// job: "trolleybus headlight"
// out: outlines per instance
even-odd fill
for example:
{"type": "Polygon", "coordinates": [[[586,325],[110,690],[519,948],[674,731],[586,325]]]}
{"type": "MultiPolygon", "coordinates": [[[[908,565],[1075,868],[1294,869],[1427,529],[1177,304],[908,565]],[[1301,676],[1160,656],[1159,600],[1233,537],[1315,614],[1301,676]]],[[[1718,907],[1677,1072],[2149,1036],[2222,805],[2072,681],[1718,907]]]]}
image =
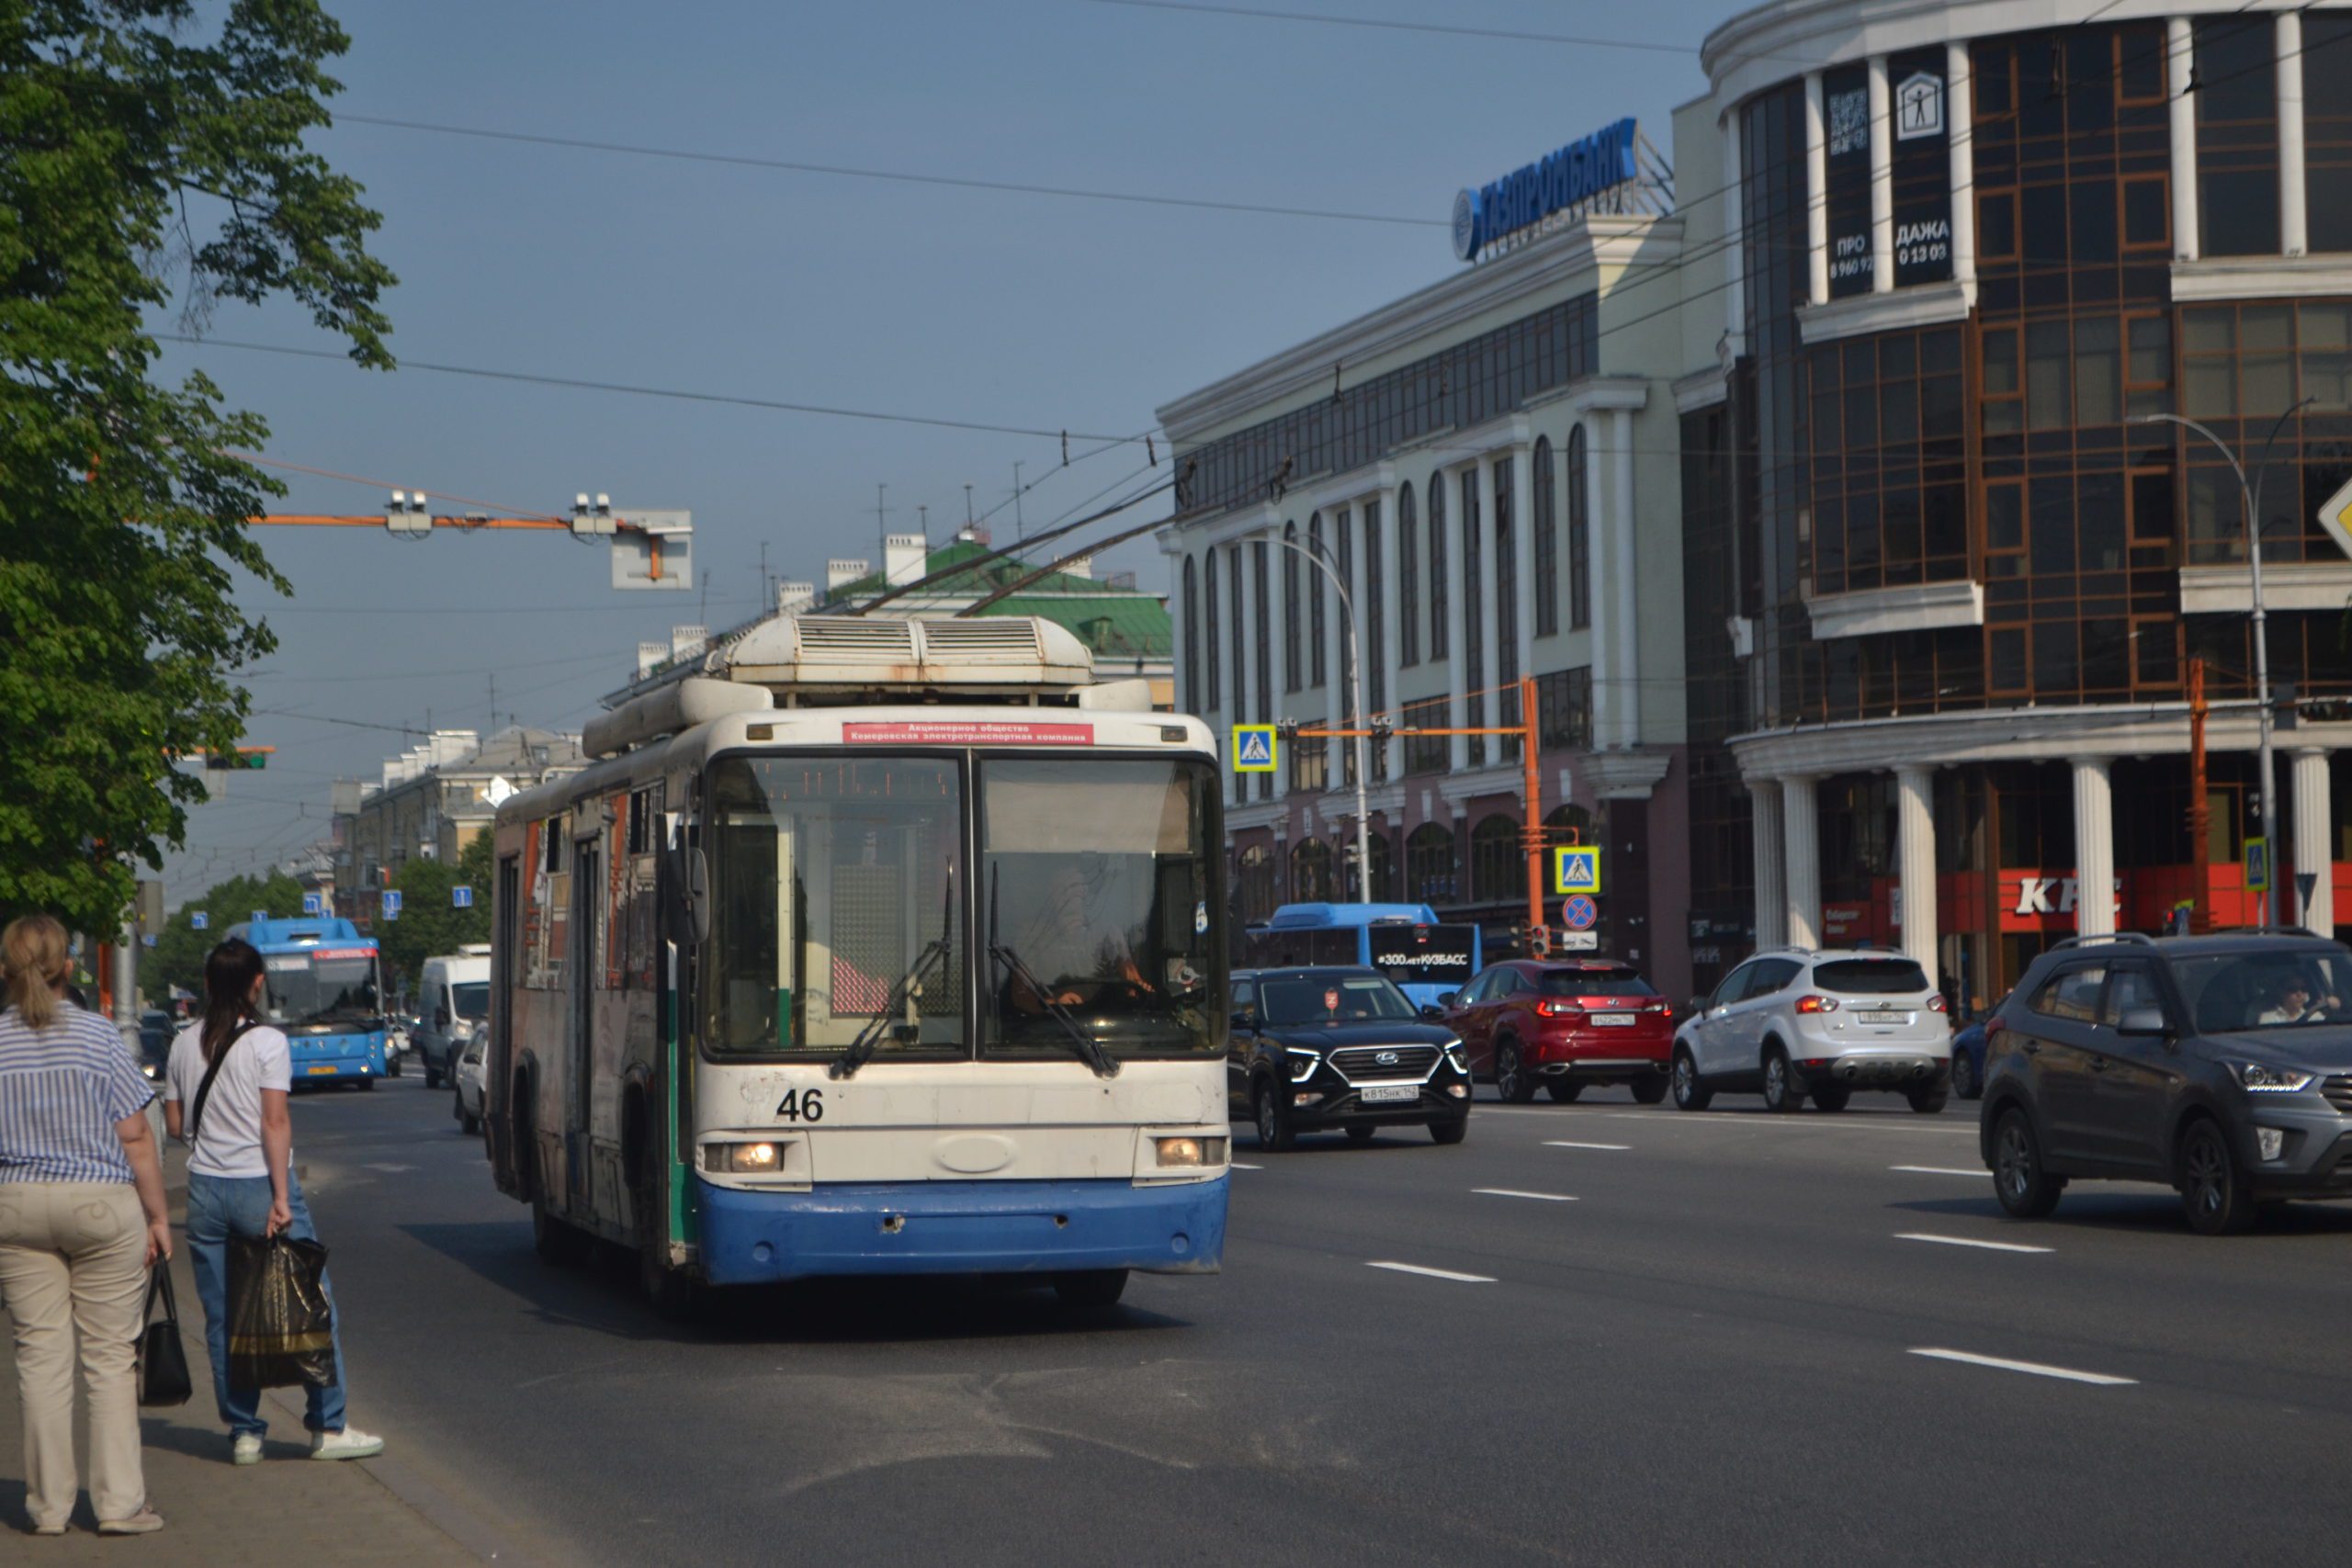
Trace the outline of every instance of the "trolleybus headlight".
{"type": "Polygon", "coordinates": [[[772,1142],[746,1142],[742,1143],[714,1143],[705,1146],[705,1168],[708,1171],[737,1174],[770,1174],[779,1169],[781,1154],[779,1145],[772,1142]]]}
{"type": "Polygon", "coordinates": [[[1225,1164],[1227,1141],[1226,1137],[1184,1135],[1155,1138],[1156,1162],[1159,1167],[1207,1167],[1225,1164]]]}

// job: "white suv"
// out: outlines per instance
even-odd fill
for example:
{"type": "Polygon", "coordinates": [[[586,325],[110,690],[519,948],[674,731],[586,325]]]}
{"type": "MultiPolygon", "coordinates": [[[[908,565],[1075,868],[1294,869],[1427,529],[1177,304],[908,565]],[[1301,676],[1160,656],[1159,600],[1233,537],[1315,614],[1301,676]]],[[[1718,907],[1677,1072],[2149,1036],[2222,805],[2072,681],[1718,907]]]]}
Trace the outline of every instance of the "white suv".
{"type": "Polygon", "coordinates": [[[1823,1111],[1843,1111],[1856,1088],[1903,1091],[1916,1112],[1940,1112],[1948,1097],[1951,1046],[1946,1003],[1917,960],[1889,951],[1781,949],[1762,951],[1730,973],[1709,998],[1693,999],[1690,1017],[1677,1031],[1672,1061],[1672,1093],[1679,1109],[1702,1111],[1717,1090],[1761,1090],[1769,1110],[1793,1112],[1809,1097],[1823,1111]]]}

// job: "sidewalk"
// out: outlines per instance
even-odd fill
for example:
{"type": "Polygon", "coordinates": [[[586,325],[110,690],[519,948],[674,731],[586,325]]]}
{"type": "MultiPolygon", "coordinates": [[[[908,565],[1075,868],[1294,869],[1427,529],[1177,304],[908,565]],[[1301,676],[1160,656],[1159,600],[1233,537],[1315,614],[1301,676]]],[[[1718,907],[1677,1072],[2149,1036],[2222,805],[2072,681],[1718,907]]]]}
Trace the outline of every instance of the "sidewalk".
{"type": "MultiPolygon", "coordinates": [[[[397,1436],[384,1461],[321,1462],[309,1460],[300,1390],[268,1390],[263,1408],[271,1428],[263,1464],[239,1469],[229,1461],[229,1438],[215,1417],[201,1314],[184,1245],[175,1245],[174,1282],[196,1398],[175,1410],[141,1412],[149,1504],[167,1521],[164,1530],[149,1537],[122,1539],[98,1537],[85,1490],[65,1538],[33,1539],[25,1510],[22,1423],[10,1341],[0,1338],[0,1561],[33,1568],[103,1562],[249,1567],[254,1562],[277,1559],[318,1564],[458,1564],[481,1560],[393,1493],[374,1469],[397,1462],[397,1436]]],[[[166,1153],[166,1179],[175,1226],[184,1219],[185,1177],[178,1149],[166,1153]]],[[[86,1463],[86,1447],[77,1443],[77,1462],[86,1463]]]]}

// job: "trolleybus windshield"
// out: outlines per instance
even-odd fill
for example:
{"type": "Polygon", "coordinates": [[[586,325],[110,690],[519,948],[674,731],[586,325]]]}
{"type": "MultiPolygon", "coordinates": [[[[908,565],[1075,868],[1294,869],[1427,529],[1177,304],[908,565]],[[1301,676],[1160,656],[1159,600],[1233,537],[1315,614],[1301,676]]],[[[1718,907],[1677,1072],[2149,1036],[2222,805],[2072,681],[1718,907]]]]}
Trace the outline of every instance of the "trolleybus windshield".
{"type": "Polygon", "coordinates": [[[886,1012],[903,978],[946,926],[952,938],[914,996],[903,997],[876,1044],[876,1055],[967,1054],[962,979],[963,790],[960,766],[951,759],[859,756],[723,758],[710,769],[709,872],[713,891],[712,959],[705,973],[706,1048],[719,1054],[840,1053],[886,1012]]]}
{"type": "Polygon", "coordinates": [[[1206,804],[1216,784],[1206,762],[1184,760],[1021,756],[980,760],[981,916],[989,947],[980,1001],[983,1048],[989,1055],[1065,1055],[1071,1047],[1065,1021],[1073,1021],[1114,1057],[1222,1052],[1222,1012],[1211,1004],[1224,960],[1213,916],[1206,804]]]}
{"type": "Polygon", "coordinates": [[[376,1026],[380,1013],[378,993],[376,955],[370,949],[320,949],[266,956],[266,1021],[288,1031],[366,1030],[376,1026]]]}

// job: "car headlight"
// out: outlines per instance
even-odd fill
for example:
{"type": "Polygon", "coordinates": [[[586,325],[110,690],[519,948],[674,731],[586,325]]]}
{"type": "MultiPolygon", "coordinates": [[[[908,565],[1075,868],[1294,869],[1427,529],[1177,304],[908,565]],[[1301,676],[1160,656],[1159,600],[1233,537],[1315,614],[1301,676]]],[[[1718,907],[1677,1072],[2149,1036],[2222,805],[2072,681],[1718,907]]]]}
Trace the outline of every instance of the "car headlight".
{"type": "Polygon", "coordinates": [[[735,1174],[773,1174],[781,1168],[781,1147],[774,1142],[708,1143],[704,1148],[705,1170],[713,1172],[735,1174]]]}
{"type": "Polygon", "coordinates": [[[1154,1138],[1157,1165],[1161,1168],[1198,1168],[1217,1166],[1225,1163],[1227,1139],[1222,1136],[1178,1135],[1154,1138]]]}
{"type": "Polygon", "coordinates": [[[1288,1063],[1291,1079],[1294,1083],[1304,1082],[1315,1072],[1321,1059],[1319,1053],[1294,1048],[1288,1050],[1288,1063]]]}
{"type": "Polygon", "coordinates": [[[1447,1042],[1442,1047],[1446,1059],[1455,1071],[1466,1077],[1471,1073],[1463,1043],[1456,1038],[1447,1042]]]}
{"type": "Polygon", "coordinates": [[[2243,1087],[2250,1092],[2264,1093],[2291,1093],[2305,1089],[2313,1080],[2314,1075],[2306,1071],[2248,1061],[2233,1061],[2229,1065],[2243,1087]]]}

